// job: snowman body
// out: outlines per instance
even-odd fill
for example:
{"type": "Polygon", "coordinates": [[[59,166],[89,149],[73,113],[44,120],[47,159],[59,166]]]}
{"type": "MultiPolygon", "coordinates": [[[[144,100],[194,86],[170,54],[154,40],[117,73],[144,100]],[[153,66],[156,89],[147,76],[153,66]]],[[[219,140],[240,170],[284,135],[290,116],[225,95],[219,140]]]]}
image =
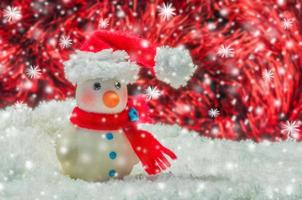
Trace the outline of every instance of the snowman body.
{"type": "MultiPolygon", "coordinates": [[[[72,123],[69,127],[57,142],[56,147],[57,155],[62,167],[64,173],[74,178],[78,178],[89,181],[105,181],[111,178],[122,178],[130,173],[134,165],[138,163],[138,159],[129,142],[125,134],[122,130],[91,130],[73,126],[72,123]]],[[[86,81],[77,85],[76,96],[77,105],[82,109],[88,112],[98,113],[113,114],[121,112],[126,108],[127,100],[127,87],[120,82],[115,80],[106,80],[96,79],[86,81]]]]}
{"type": "Polygon", "coordinates": [[[96,131],[74,127],[73,130],[64,136],[57,145],[57,154],[61,164],[64,173],[74,178],[78,178],[89,181],[105,181],[111,178],[122,178],[130,173],[134,165],[138,163],[138,160],[125,134],[121,130],[109,131],[96,131]]]}

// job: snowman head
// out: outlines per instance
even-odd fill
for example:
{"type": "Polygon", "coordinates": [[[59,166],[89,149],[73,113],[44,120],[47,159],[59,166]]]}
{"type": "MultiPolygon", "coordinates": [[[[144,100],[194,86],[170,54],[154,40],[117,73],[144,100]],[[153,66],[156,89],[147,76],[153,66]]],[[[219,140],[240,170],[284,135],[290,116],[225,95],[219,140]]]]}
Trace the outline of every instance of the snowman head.
{"type": "Polygon", "coordinates": [[[124,110],[127,104],[127,97],[128,99],[127,90],[127,85],[118,80],[114,79],[110,79],[106,80],[102,79],[93,79],[89,80],[83,81],[77,84],[76,93],[76,99],[78,107],[88,112],[100,113],[104,113],[109,114],[118,113],[124,110]]]}

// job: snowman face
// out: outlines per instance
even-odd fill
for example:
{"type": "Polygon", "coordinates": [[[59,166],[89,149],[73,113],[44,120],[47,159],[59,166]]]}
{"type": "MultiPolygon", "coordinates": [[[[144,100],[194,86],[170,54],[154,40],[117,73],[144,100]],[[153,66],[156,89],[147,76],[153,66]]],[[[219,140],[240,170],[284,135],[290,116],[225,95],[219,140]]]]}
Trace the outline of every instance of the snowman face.
{"type": "Polygon", "coordinates": [[[76,97],[77,105],[83,110],[88,112],[101,113],[107,113],[109,114],[118,113],[124,110],[126,106],[128,97],[127,92],[127,88],[126,84],[122,84],[119,80],[111,80],[93,79],[95,80],[90,80],[78,83],[76,90],[76,97]]]}

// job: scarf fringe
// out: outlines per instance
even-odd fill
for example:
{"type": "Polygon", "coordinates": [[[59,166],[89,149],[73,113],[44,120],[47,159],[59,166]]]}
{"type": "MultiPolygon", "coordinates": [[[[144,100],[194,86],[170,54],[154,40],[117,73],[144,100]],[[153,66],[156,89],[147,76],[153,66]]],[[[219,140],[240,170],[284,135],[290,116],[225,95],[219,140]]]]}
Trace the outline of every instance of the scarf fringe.
{"type": "Polygon", "coordinates": [[[170,167],[171,165],[166,156],[170,157],[173,160],[177,159],[177,156],[170,150],[165,147],[156,139],[154,137],[152,134],[144,130],[139,130],[135,128],[137,127],[134,127],[129,129],[129,128],[124,130],[128,139],[130,142],[134,151],[141,162],[145,171],[150,175],[154,175],[170,167]]]}

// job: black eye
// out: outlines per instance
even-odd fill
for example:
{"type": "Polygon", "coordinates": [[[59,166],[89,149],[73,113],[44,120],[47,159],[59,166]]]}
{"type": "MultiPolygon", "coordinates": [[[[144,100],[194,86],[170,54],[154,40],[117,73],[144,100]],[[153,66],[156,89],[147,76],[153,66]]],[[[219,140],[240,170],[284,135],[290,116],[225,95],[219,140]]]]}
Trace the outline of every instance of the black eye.
{"type": "Polygon", "coordinates": [[[121,87],[121,83],[117,81],[115,81],[115,87],[116,89],[120,89],[121,87]]]}
{"type": "Polygon", "coordinates": [[[93,85],[93,89],[97,91],[101,89],[101,83],[97,82],[96,81],[93,85]]]}

